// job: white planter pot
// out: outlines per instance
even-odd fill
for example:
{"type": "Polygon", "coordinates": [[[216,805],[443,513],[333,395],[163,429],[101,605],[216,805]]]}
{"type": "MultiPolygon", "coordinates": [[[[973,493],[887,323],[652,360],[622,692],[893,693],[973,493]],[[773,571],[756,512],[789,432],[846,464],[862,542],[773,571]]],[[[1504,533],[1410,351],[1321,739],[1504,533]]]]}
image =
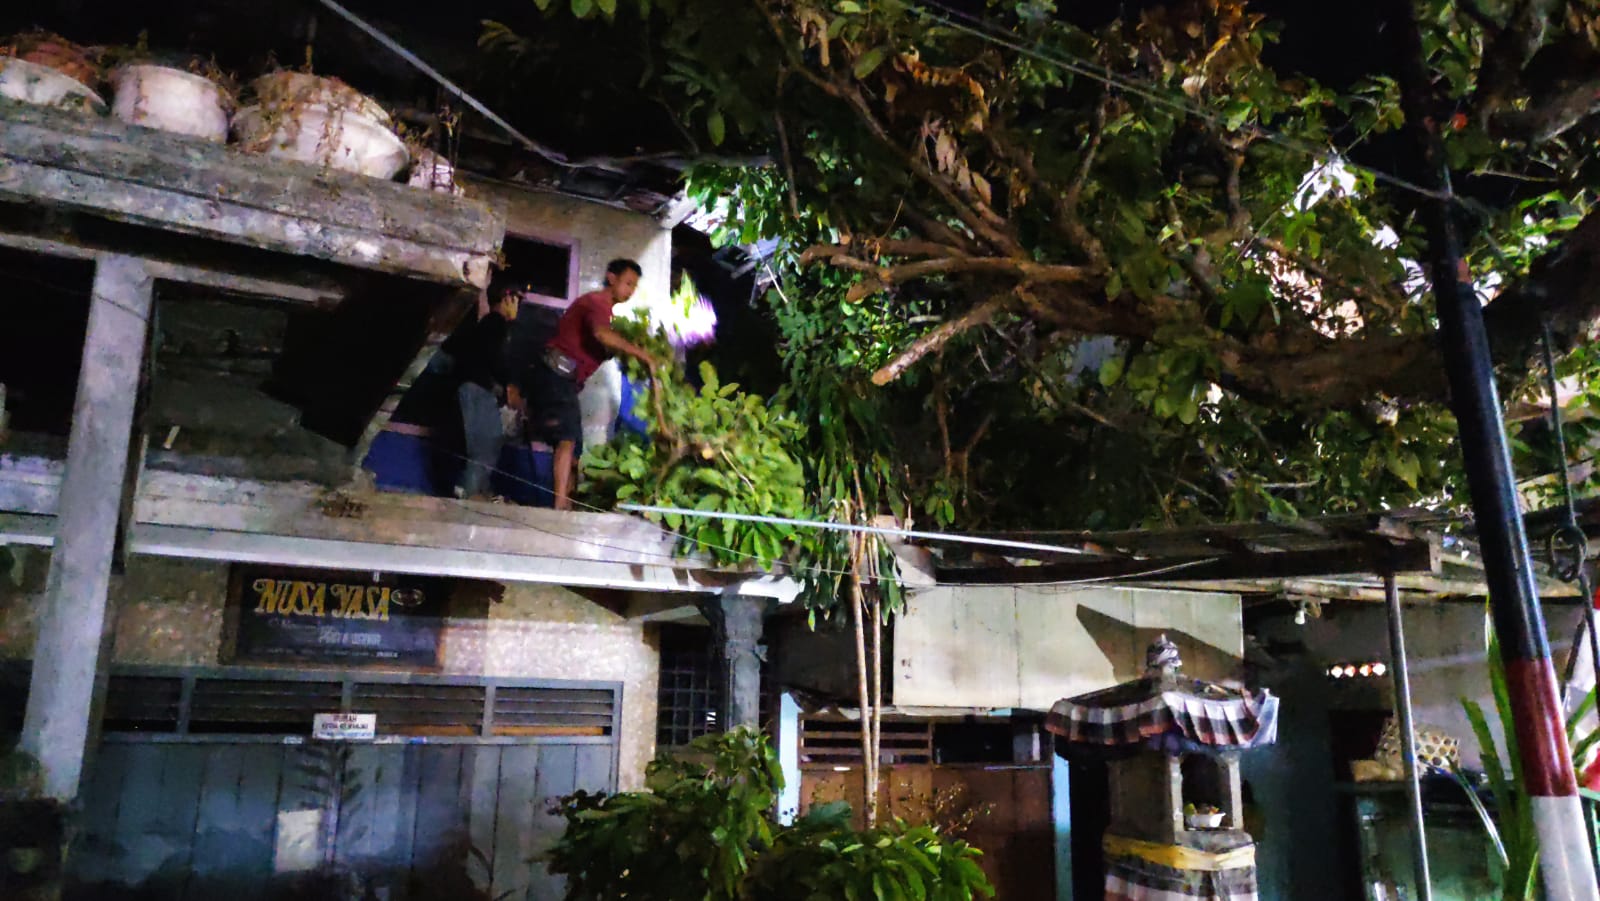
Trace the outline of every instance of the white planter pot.
{"type": "Polygon", "coordinates": [[[1194,814],[1185,816],[1187,824],[1190,829],[1212,830],[1220,827],[1225,816],[1224,812],[1213,814],[1194,814]]]}
{"type": "Polygon", "coordinates": [[[408,163],[408,153],[402,141],[382,123],[352,110],[321,105],[292,104],[287,106],[250,106],[239,111],[234,120],[234,133],[243,150],[391,180],[408,163]]]}
{"type": "Polygon", "coordinates": [[[228,133],[227,99],[222,89],[209,79],[180,69],[152,65],[138,64],[120,67],[111,75],[114,88],[113,115],[127,123],[218,142],[226,141],[228,133]]]}
{"type": "Polygon", "coordinates": [[[369,119],[387,128],[392,124],[391,118],[381,105],[347,85],[334,79],[289,71],[278,71],[257,78],[250,85],[255,104],[264,107],[303,106],[348,111],[369,119]]]}
{"type": "Polygon", "coordinates": [[[0,96],[30,104],[104,114],[106,107],[105,101],[86,85],[52,68],[20,59],[0,56],[0,96]]]}

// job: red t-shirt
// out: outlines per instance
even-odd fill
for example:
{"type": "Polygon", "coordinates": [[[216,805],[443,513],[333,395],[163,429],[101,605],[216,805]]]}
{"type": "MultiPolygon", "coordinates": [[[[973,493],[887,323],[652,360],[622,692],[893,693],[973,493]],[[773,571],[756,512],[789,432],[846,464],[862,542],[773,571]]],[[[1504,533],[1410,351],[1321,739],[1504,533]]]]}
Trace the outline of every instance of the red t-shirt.
{"type": "Polygon", "coordinates": [[[577,364],[575,378],[580,387],[605,360],[612,356],[611,351],[599,342],[595,336],[596,329],[603,326],[608,327],[612,319],[614,300],[608,292],[601,290],[582,295],[565,311],[557,323],[556,334],[548,344],[574,359],[577,364]]]}

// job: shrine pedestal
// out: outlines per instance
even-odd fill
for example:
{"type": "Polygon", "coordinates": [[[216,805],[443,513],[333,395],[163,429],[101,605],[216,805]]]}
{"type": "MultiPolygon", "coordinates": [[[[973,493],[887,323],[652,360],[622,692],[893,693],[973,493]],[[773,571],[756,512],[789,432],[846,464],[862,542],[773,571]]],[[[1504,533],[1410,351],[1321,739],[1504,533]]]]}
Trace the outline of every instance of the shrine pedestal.
{"type": "Polygon", "coordinates": [[[1175,901],[1189,898],[1222,901],[1258,901],[1254,843],[1245,832],[1212,834],[1216,850],[1208,850],[1176,845],[1166,845],[1109,834],[1104,837],[1106,901],[1175,901]]]}

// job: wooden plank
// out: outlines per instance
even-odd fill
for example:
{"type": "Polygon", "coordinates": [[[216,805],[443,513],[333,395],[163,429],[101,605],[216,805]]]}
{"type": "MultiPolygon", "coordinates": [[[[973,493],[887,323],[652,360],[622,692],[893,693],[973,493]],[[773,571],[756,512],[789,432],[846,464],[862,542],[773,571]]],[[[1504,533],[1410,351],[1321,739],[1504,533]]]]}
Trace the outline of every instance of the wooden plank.
{"type": "Polygon", "coordinates": [[[405,746],[389,745],[354,745],[349,748],[349,758],[344,770],[334,862],[360,872],[391,873],[403,863],[395,854],[400,816],[405,746]]]}
{"type": "Polygon", "coordinates": [[[491,897],[497,897],[493,890],[494,866],[497,849],[498,806],[503,800],[500,796],[500,770],[505,748],[500,746],[482,746],[473,748],[464,758],[462,779],[468,799],[468,821],[469,847],[478,853],[468,855],[469,881],[475,889],[491,897]]]}
{"type": "Polygon", "coordinates": [[[75,838],[69,863],[71,880],[76,884],[93,885],[108,880],[114,872],[118,833],[117,823],[125,779],[128,772],[130,745],[110,744],[98,749],[83,796],[84,808],[81,815],[81,830],[75,838]]]}
{"type": "Polygon", "coordinates": [[[1056,837],[1052,809],[1052,770],[1048,767],[1012,770],[1014,785],[1012,796],[1016,811],[1016,826],[1009,843],[1007,869],[1015,873],[1027,894],[1007,896],[1052,901],[1056,898],[1055,847],[1056,837]]]}
{"type": "Polygon", "coordinates": [[[207,751],[202,745],[162,745],[159,792],[160,800],[153,826],[152,838],[164,845],[162,861],[144,886],[155,897],[180,898],[193,865],[202,782],[207,751]]]}
{"type": "Polygon", "coordinates": [[[495,807],[495,829],[492,860],[493,867],[492,898],[507,895],[517,898],[525,897],[529,891],[535,792],[540,750],[539,746],[506,746],[501,749],[501,762],[497,786],[498,802],[495,807]]]}
{"type": "Polygon", "coordinates": [[[278,786],[282,768],[283,753],[280,747],[257,745],[215,745],[206,749],[198,816],[195,826],[194,866],[183,896],[190,901],[205,901],[222,897],[244,901],[264,897],[272,869],[273,843],[278,786]]]}
{"type": "Polygon", "coordinates": [[[165,862],[167,851],[160,826],[165,801],[162,792],[165,747],[157,744],[130,744],[127,751],[124,778],[113,840],[117,848],[108,876],[113,883],[128,887],[138,886],[153,878],[165,862]]]}
{"type": "Polygon", "coordinates": [[[938,570],[940,581],[966,585],[1001,585],[1069,582],[1091,578],[1098,579],[1156,577],[1169,584],[1224,579],[1282,578],[1374,572],[1389,569],[1398,572],[1431,572],[1438,567],[1438,554],[1430,541],[1414,541],[1377,549],[1355,546],[1311,550],[1248,554],[1217,553],[1176,556],[1152,556],[1139,559],[1086,559],[1029,566],[943,567],[938,570]]]}
{"type": "Polygon", "coordinates": [[[447,283],[486,285],[489,265],[504,235],[503,215],[479,202],[374,179],[241,153],[225,147],[125,125],[112,118],[85,117],[0,100],[0,195],[21,203],[42,203],[129,223],[447,283]]]}
{"type": "Polygon", "coordinates": [[[561,901],[565,896],[565,878],[550,874],[542,857],[560,837],[564,827],[563,820],[550,811],[555,799],[575,792],[577,784],[577,747],[570,745],[542,745],[540,751],[533,795],[532,819],[530,824],[527,859],[531,864],[528,898],[534,901],[561,901]]]}
{"type": "Polygon", "coordinates": [[[469,755],[481,750],[462,745],[416,746],[418,777],[415,799],[411,863],[412,885],[418,898],[440,898],[463,896],[470,887],[469,868],[474,865],[471,859],[469,824],[471,774],[465,769],[469,755]]]}

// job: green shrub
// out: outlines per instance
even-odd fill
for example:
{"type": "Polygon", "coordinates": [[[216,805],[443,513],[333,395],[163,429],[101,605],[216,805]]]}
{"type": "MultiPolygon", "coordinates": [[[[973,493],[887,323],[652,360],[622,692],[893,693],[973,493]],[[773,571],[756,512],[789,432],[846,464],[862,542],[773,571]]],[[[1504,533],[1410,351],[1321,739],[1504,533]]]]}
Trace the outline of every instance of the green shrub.
{"type": "Polygon", "coordinates": [[[847,804],[821,805],[791,826],[780,826],[770,818],[783,782],[775,753],[761,733],[742,729],[697,740],[680,757],[651,764],[646,791],[600,796],[580,792],[558,802],[568,827],[549,856],[552,872],[566,875],[568,901],[631,899],[638,901],[821,901],[825,899],[881,899],[885,901],[960,901],[994,894],[976,861],[980,851],[929,826],[909,826],[901,822],[868,831],[853,830],[847,804]]]}

